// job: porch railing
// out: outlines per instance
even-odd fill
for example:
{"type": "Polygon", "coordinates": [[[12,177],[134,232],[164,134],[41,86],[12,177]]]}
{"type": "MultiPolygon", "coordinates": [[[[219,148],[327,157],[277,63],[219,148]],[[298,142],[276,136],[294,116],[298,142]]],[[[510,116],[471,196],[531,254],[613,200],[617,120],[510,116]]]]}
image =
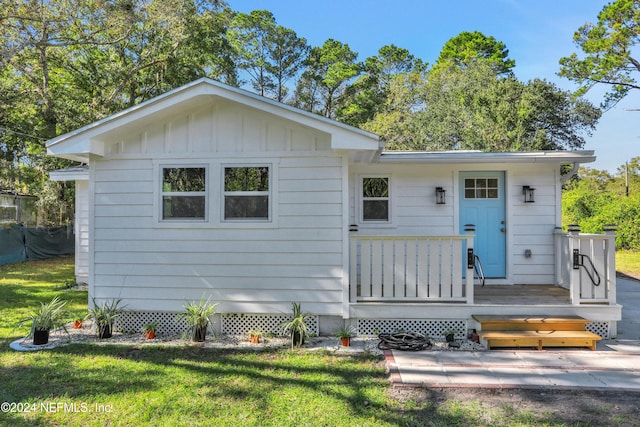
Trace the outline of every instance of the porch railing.
{"type": "Polygon", "coordinates": [[[580,228],[571,225],[568,233],[556,232],[556,280],[559,285],[570,290],[571,303],[575,305],[597,303],[616,304],[615,233],[615,226],[608,226],[605,230],[605,234],[580,234],[580,228]]]}
{"type": "Polygon", "coordinates": [[[466,250],[473,249],[473,234],[448,236],[352,236],[350,251],[350,302],[388,300],[408,302],[426,301],[431,302],[460,302],[473,303],[473,254],[469,262],[466,250]]]}

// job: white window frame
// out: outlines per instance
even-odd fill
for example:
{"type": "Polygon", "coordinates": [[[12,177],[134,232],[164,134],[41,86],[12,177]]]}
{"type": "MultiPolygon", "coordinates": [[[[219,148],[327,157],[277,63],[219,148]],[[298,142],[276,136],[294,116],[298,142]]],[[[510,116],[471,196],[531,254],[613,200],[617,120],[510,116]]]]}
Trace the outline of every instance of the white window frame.
{"type": "Polygon", "coordinates": [[[500,191],[501,185],[499,177],[475,176],[477,177],[465,177],[463,180],[463,194],[465,200],[500,200],[502,195],[501,196],[500,191]],[[474,193],[474,197],[467,197],[466,190],[467,192],[466,181],[468,179],[474,179],[474,188],[473,186],[474,193]],[[484,189],[486,193],[485,197],[477,197],[477,190],[481,190],[483,188],[477,187],[478,180],[486,180],[487,185],[484,189]],[[489,187],[487,182],[491,179],[497,179],[497,187],[489,187]],[[488,197],[489,193],[489,189],[496,190],[497,197],[488,197]]]}
{"type": "Polygon", "coordinates": [[[220,164],[220,222],[224,224],[250,224],[254,223],[258,224],[273,223],[274,207],[274,166],[270,163],[235,163],[224,163],[220,164]],[[263,167],[268,168],[269,187],[268,191],[225,191],[225,170],[228,168],[258,168],[263,167]],[[267,196],[268,200],[268,214],[267,218],[260,217],[252,218],[226,218],[225,215],[226,196],[267,196]]]}
{"type": "Polygon", "coordinates": [[[178,224],[209,223],[209,206],[210,200],[209,191],[210,187],[209,178],[209,171],[210,167],[208,164],[188,163],[180,163],[178,164],[172,163],[170,164],[158,164],[158,182],[156,186],[158,193],[156,198],[158,205],[156,210],[158,217],[158,223],[165,223],[178,224]],[[193,192],[166,192],[163,190],[164,176],[164,170],[173,168],[180,169],[197,168],[201,168],[205,170],[205,191],[193,192]],[[204,197],[204,218],[164,218],[163,212],[164,206],[164,197],[170,196],[178,197],[183,196],[187,197],[191,196],[200,197],[204,197]]]}
{"type": "Polygon", "coordinates": [[[392,176],[389,174],[365,174],[358,177],[358,184],[359,206],[360,211],[359,214],[359,222],[364,225],[375,224],[392,224],[392,206],[393,204],[392,199],[393,195],[392,186],[392,176]],[[369,200],[387,200],[387,220],[366,220],[364,217],[364,203],[369,200]],[[371,178],[386,178],[388,187],[388,197],[364,197],[364,180],[371,178]]]}

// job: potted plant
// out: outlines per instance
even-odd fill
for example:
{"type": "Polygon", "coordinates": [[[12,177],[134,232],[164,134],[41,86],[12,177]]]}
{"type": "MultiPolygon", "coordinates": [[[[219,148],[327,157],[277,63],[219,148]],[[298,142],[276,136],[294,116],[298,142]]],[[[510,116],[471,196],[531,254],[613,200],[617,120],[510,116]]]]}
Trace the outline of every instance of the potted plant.
{"type": "Polygon", "coordinates": [[[310,316],[310,314],[303,312],[301,308],[301,304],[293,302],[292,305],[292,318],[289,320],[281,323],[280,327],[284,335],[289,335],[291,339],[291,347],[297,346],[298,347],[304,344],[305,338],[307,334],[307,328],[306,321],[310,316]]]}
{"type": "Polygon", "coordinates": [[[113,326],[116,318],[122,315],[123,307],[118,307],[122,299],[113,300],[109,302],[106,301],[99,305],[93,298],[93,307],[89,309],[89,316],[93,321],[97,329],[98,336],[100,339],[111,338],[113,331],[113,326]]]}
{"type": "Polygon", "coordinates": [[[32,315],[20,322],[21,323],[31,322],[31,329],[28,336],[33,336],[33,345],[40,345],[47,344],[49,340],[49,334],[52,329],[62,328],[66,333],[67,312],[63,309],[67,302],[59,299],[56,295],[49,303],[41,303],[40,307],[34,311],[32,315]]]}
{"type": "Polygon", "coordinates": [[[341,343],[343,347],[347,347],[350,346],[350,340],[355,334],[355,332],[353,328],[345,326],[341,326],[336,332],[335,335],[339,338],[341,339],[341,343]]]}
{"type": "Polygon", "coordinates": [[[73,329],[81,329],[83,326],[83,322],[87,317],[87,315],[83,315],[76,313],[73,317],[73,329]]]}
{"type": "Polygon", "coordinates": [[[185,312],[179,313],[178,319],[186,322],[188,329],[188,331],[191,335],[192,341],[197,342],[204,342],[206,337],[207,328],[211,323],[210,317],[215,314],[215,308],[217,304],[212,304],[209,299],[205,300],[203,296],[198,304],[194,301],[184,304],[185,312]]]}
{"type": "Polygon", "coordinates": [[[455,333],[456,335],[457,331],[456,329],[450,329],[445,332],[445,338],[447,342],[453,342],[455,338],[455,333]]]}
{"type": "Polygon", "coordinates": [[[157,321],[152,321],[143,326],[143,330],[147,339],[154,339],[155,337],[158,324],[157,321]]]}
{"type": "Polygon", "coordinates": [[[262,332],[260,331],[254,330],[250,330],[252,331],[248,331],[248,333],[249,339],[251,343],[258,344],[261,342],[262,332]]]}

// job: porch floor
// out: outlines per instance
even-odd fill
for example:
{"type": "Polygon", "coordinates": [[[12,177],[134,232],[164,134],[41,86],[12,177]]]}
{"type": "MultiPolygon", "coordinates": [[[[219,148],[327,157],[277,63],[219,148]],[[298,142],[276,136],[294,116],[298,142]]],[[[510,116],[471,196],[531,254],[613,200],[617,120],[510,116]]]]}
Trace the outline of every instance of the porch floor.
{"type": "Polygon", "coordinates": [[[511,305],[565,305],[570,304],[570,294],[568,289],[553,285],[487,285],[483,286],[474,286],[474,304],[511,305]]]}

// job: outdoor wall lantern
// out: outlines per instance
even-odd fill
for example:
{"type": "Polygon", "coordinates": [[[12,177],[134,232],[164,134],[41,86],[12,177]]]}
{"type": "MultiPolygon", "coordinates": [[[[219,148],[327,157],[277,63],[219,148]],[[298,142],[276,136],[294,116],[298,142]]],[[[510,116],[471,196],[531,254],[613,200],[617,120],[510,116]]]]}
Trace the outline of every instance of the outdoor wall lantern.
{"type": "Polygon", "coordinates": [[[534,203],[534,194],[535,188],[531,188],[530,186],[524,186],[522,187],[522,191],[524,198],[524,202],[527,203],[534,203]]]}
{"type": "Polygon", "coordinates": [[[436,195],[436,204],[438,204],[442,205],[446,204],[446,191],[444,188],[440,187],[436,187],[435,191],[436,195]]]}

